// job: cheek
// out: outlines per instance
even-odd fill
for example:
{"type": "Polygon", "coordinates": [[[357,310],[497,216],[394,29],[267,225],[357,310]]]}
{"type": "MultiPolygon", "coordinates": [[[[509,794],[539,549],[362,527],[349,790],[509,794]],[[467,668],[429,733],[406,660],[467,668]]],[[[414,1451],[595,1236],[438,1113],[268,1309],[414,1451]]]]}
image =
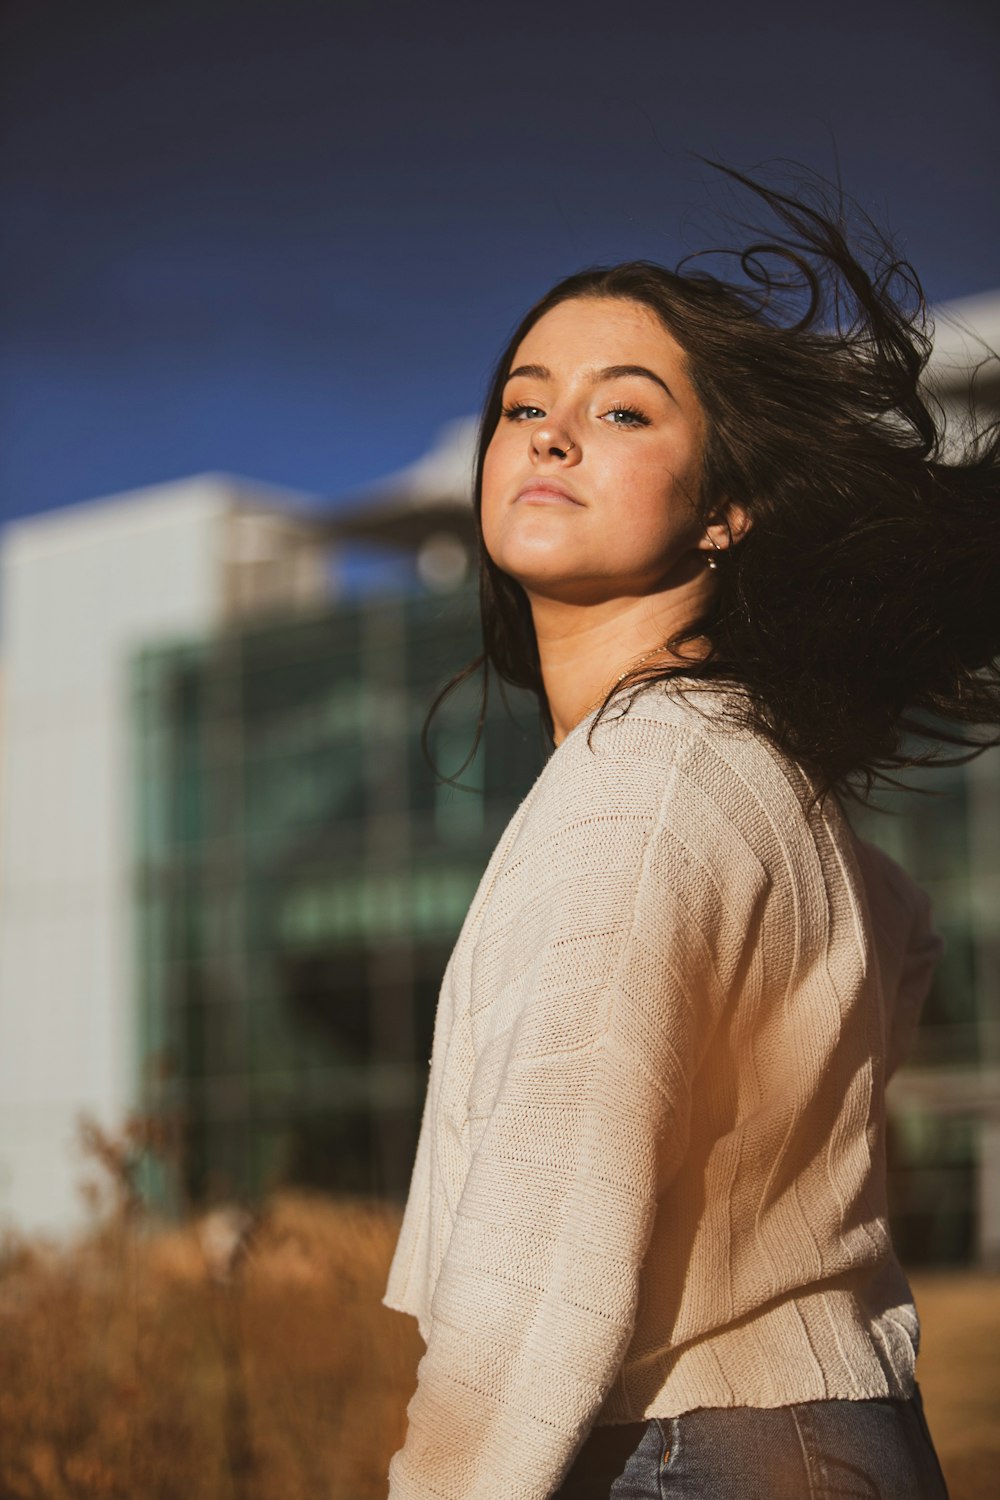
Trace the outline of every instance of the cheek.
{"type": "Polygon", "coordinates": [[[497,443],[495,437],[487,447],[484,457],[482,481],[484,500],[488,490],[492,491],[497,469],[497,443]]]}
{"type": "Polygon", "coordinates": [[[484,499],[488,491],[494,501],[501,498],[509,492],[513,480],[520,472],[524,464],[525,452],[522,433],[511,429],[509,425],[503,422],[495,428],[485,451],[483,465],[483,487],[484,499]]]}
{"type": "Polygon", "coordinates": [[[676,482],[671,474],[666,471],[662,462],[647,462],[631,464],[619,477],[620,493],[625,501],[622,511],[622,520],[627,523],[634,519],[645,527],[656,524],[676,503],[676,482]]]}
{"type": "Polygon", "coordinates": [[[614,530],[617,543],[630,552],[659,554],[687,536],[692,525],[693,507],[686,495],[687,476],[671,469],[662,461],[637,463],[621,476],[621,503],[615,507],[614,530]]]}
{"type": "Polygon", "coordinates": [[[487,554],[499,568],[498,549],[502,549],[502,497],[505,493],[504,464],[495,443],[486,450],[486,456],[483,460],[483,487],[481,491],[480,528],[487,554]]]}
{"type": "Polygon", "coordinates": [[[481,525],[484,537],[488,544],[492,534],[495,516],[504,485],[502,457],[497,442],[492,440],[484,456],[481,490],[481,525]]]}

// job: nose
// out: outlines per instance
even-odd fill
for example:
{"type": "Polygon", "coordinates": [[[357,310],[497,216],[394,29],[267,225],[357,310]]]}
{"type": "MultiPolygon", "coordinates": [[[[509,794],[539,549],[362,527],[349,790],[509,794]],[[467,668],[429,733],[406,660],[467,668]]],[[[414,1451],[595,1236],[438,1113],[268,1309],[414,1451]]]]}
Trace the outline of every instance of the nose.
{"type": "Polygon", "coordinates": [[[532,454],[536,459],[551,456],[566,460],[571,453],[578,454],[579,450],[562,425],[549,421],[534,428],[531,435],[532,454]]]}

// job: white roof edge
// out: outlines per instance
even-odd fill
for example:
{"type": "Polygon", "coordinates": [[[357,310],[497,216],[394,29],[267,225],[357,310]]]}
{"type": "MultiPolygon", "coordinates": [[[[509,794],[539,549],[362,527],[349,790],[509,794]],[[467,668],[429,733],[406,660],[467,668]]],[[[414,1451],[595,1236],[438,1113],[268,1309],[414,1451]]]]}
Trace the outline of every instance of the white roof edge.
{"type": "Polygon", "coordinates": [[[934,344],[929,369],[933,372],[935,367],[954,370],[958,368],[972,369],[991,356],[1000,357],[1000,288],[934,305],[929,310],[934,323],[934,344]]]}
{"type": "Polygon", "coordinates": [[[474,472],[475,449],[480,419],[479,412],[446,420],[436,428],[429,448],[414,461],[350,492],[339,502],[348,513],[383,500],[390,503],[394,511],[401,506],[418,510],[425,505],[443,500],[468,503],[471,497],[474,472]]]}
{"type": "Polygon", "coordinates": [[[208,516],[233,509],[280,513],[294,520],[309,521],[315,513],[305,507],[321,497],[221,471],[207,471],[71,503],[6,521],[0,528],[5,544],[71,531],[79,525],[120,518],[132,521],[144,519],[142,512],[168,506],[171,510],[208,516]]]}

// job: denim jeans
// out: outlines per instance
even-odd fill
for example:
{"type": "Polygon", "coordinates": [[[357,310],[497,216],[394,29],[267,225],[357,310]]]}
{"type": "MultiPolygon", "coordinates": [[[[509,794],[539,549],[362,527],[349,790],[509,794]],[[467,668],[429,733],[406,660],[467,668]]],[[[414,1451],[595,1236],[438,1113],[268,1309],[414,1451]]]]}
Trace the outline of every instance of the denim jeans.
{"type": "Polygon", "coordinates": [[[675,1417],[593,1429],[553,1500],[947,1500],[947,1491],[927,1425],[918,1388],[911,1400],[824,1400],[774,1408],[704,1408],[675,1417]]]}

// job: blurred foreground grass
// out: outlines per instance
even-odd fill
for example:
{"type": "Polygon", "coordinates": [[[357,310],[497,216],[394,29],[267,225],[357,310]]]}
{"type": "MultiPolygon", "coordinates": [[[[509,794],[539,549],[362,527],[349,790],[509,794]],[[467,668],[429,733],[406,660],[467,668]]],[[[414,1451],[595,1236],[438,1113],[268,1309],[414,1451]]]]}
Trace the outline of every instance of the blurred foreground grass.
{"type": "MultiPolygon", "coordinates": [[[[385,1495],[388,1459],[401,1442],[421,1344],[412,1321],[379,1304],[399,1221],[394,1211],[377,1205],[281,1193],[268,1200],[258,1218],[218,1212],[182,1228],[157,1227],[123,1205],[84,1242],[62,1250],[8,1236],[0,1246],[0,1500],[305,1500],[374,1500],[385,1495]]],[[[925,1275],[913,1281],[925,1333],[918,1375],[954,1500],[982,1500],[995,1494],[1000,1463],[1000,1278],[925,1275]]]]}

